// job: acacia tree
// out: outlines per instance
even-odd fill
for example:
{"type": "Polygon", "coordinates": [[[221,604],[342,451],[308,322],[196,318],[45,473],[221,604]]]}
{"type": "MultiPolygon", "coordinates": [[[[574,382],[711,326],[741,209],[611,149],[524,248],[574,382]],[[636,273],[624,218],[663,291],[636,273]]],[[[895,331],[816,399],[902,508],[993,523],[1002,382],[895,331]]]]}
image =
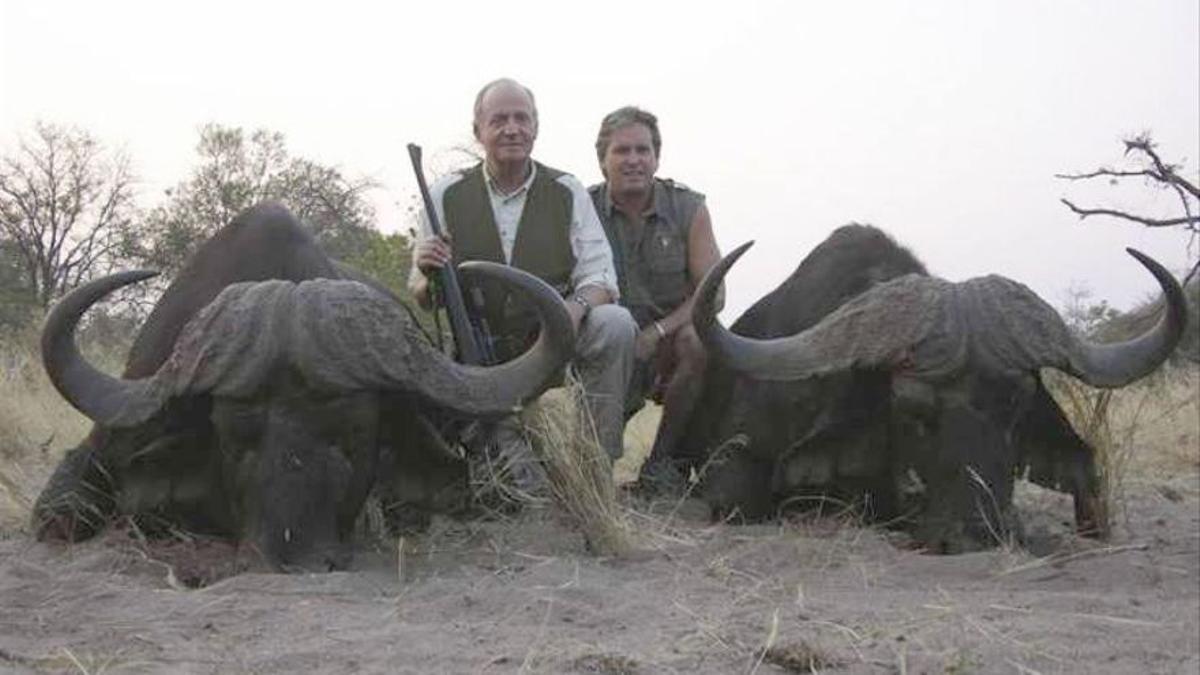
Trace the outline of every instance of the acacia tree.
{"type": "Polygon", "coordinates": [[[307,159],[290,157],[283,134],[259,129],[248,134],[241,129],[212,124],[201,127],[197,151],[200,161],[189,178],[167,192],[167,202],[149,211],[139,257],[169,274],[177,271],[199,244],[245,209],[263,200],[280,200],[310,229],[329,254],[350,261],[364,254],[371,240],[375,215],[364,194],[377,185],[369,179],[349,179],[338,170],[307,159]]]}
{"type": "Polygon", "coordinates": [[[125,153],[107,151],[96,139],[82,129],[38,122],[31,138],[21,138],[15,150],[0,157],[0,236],[10,274],[19,278],[20,288],[5,288],[5,294],[19,297],[44,310],[58,297],[105,268],[120,256],[122,244],[127,241],[134,216],[134,176],[125,153]]]}

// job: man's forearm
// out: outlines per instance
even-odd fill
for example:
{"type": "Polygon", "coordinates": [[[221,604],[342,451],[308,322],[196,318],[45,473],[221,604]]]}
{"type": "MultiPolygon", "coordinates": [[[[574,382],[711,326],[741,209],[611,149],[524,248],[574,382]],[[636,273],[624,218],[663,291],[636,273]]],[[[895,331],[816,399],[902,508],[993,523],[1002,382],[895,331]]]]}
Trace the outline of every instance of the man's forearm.
{"type": "Polygon", "coordinates": [[[576,289],[572,296],[580,296],[591,306],[595,306],[613,303],[614,299],[609,289],[597,284],[587,284],[576,289]]]}
{"type": "Polygon", "coordinates": [[[672,335],[690,320],[693,302],[689,299],[666,316],[656,321],[666,335],[672,335]]]}
{"type": "MultiPolygon", "coordinates": [[[[695,299],[693,294],[682,304],[666,316],[658,321],[667,335],[672,334],[691,321],[692,311],[695,299]]],[[[713,311],[719,312],[723,308],[724,300],[724,284],[718,289],[713,311]]]]}

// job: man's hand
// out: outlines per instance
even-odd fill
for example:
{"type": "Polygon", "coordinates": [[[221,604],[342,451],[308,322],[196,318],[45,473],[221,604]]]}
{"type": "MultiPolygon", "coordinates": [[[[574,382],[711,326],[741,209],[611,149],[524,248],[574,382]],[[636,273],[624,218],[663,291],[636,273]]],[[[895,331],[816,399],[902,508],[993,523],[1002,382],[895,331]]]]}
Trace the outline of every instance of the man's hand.
{"type": "Polygon", "coordinates": [[[662,337],[660,333],[653,323],[652,323],[639,330],[635,342],[635,359],[638,361],[648,361],[654,357],[656,353],[662,337]]]}
{"type": "Polygon", "coordinates": [[[427,277],[441,269],[451,262],[453,254],[448,238],[430,235],[417,240],[414,251],[414,261],[417,268],[427,277]]]}
{"type": "Polygon", "coordinates": [[[408,287],[410,292],[423,309],[432,309],[432,302],[429,286],[431,276],[451,262],[452,258],[452,250],[448,239],[432,235],[426,235],[417,240],[413,249],[413,267],[408,278],[408,287]]]}

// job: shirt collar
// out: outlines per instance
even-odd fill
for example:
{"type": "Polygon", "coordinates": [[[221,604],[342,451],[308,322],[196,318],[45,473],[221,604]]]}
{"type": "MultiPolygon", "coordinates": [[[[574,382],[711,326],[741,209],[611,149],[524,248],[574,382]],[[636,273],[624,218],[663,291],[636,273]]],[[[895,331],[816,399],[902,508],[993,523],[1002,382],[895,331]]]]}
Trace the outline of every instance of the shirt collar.
{"type": "MultiPolygon", "coordinates": [[[[657,209],[658,205],[664,202],[665,181],[659,179],[656,177],[652,179],[652,196],[650,204],[642,211],[643,215],[648,217],[653,215],[657,215],[657,209]]],[[[604,206],[606,211],[605,215],[610,218],[616,207],[606,182],[604,192],[605,197],[604,206]]]]}
{"type": "Polygon", "coordinates": [[[491,197],[503,201],[508,201],[523,196],[529,189],[537,174],[537,163],[530,159],[530,173],[526,180],[516,189],[510,193],[502,193],[495,187],[492,176],[488,170],[486,161],[483,164],[483,172],[486,186],[491,197]]]}

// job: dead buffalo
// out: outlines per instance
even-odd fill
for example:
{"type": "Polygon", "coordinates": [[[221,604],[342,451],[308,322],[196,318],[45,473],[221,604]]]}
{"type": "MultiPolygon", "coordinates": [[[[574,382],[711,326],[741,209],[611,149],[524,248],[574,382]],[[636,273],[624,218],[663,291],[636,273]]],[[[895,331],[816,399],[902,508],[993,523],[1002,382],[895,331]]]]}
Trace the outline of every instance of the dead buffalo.
{"type": "Polygon", "coordinates": [[[115,513],[131,514],[148,523],[227,536],[252,547],[278,569],[328,570],[346,566],[353,524],[372,488],[394,501],[436,499],[438,491],[459,484],[463,469],[431,430],[423,413],[433,410],[471,419],[502,416],[546,389],[571,354],[574,334],[558,293],[534,277],[508,267],[478,263],[473,269],[525,296],[536,307],[543,329],[538,342],[519,359],[491,368],[458,365],[430,346],[398,299],[373,285],[346,278],[354,274],[330,260],[281,205],[264,205],[247,211],[205,243],[165,293],[141,329],[120,379],[101,372],[81,357],[74,340],[76,325],[89,306],[119,288],[150,276],[148,272],[126,272],[99,279],[70,293],[49,313],[42,336],[43,363],[54,385],[70,403],[96,423],[90,435],[64,458],[34,506],[34,526],[40,537],[79,539],[91,536],[115,513]]]}
{"type": "Polygon", "coordinates": [[[1025,286],[995,275],[954,283],[929,276],[913,256],[876,228],[854,225],[838,229],[804,260],[789,279],[745,313],[729,332],[714,318],[713,297],[727,271],[750,244],[742,246],[714,267],[697,292],[694,325],[713,355],[714,371],[688,445],[698,463],[723,444],[729,452],[706,467],[705,494],[716,511],[758,518],[774,514],[784,503],[831,498],[864,502],[875,519],[907,523],[918,541],[932,551],[954,552],[992,545],[1020,532],[1011,506],[1014,477],[1026,474],[1037,484],[1073,494],[1077,527],[1084,532],[1097,531],[1097,476],[1092,449],[1076,434],[1044,385],[1038,369],[1055,368],[1097,387],[1119,387],[1149,374],[1172,352],[1187,318],[1179,283],[1157,263],[1136,251],[1129,250],[1155,276],[1164,291],[1167,309],[1160,321],[1140,337],[1120,344],[1092,344],[1075,338],[1056,312],[1025,286]]]}

